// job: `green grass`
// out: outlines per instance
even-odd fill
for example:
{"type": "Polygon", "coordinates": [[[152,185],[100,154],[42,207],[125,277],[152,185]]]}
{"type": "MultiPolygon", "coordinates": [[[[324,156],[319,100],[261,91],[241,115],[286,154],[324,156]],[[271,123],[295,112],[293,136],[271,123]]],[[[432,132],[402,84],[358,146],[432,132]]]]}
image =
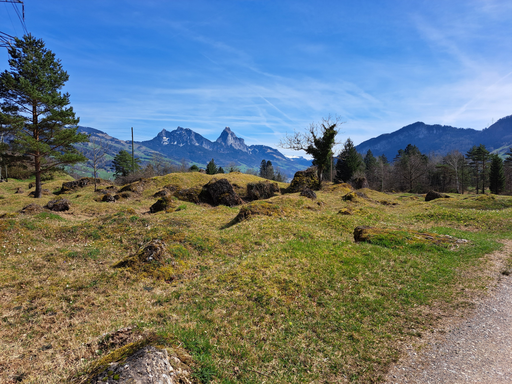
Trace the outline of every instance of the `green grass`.
{"type": "MultiPolygon", "coordinates": [[[[269,200],[279,208],[279,215],[254,214],[239,222],[234,221],[241,207],[211,207],[182,202],[176,212],[149,214],[149,207],[157,200],[151,196],[165,185],[178,184],[188,188],[207,183],[211,176],[195,174],[174,174],[152,180],[141,194],[115,203],[97,203],[91,187],[64,196],[72,201],[71,212],[21,215],[0,219],[0,334],[0,365],[9,367],[0,374],[0,380],[16,372],[24,372],[26,383],[63,383],[78,372],[87,372],[98,358],[92,345],[104,333],[131,325],[141,332],[157,333],[168,347],[185,349],[192,357],[194,376],[203,383],[226,383],[381,382],[389,366],[403,354],[405,344],[413,344],[439,324],[440,314],[450,315],[469,305],[468,292],[482,292],[489,283],[484,272],[490,267],[486,255],[500,248],[499,239],[511,238],[512,198],[501,196],[481,199],[465,195],[426,203],[416,195],[388,195],[364,189],[366,197],[353,202],[341,200],[347,186],[327,186],[314,201],[294,194],[277,196],[269,200]],[[135,254],[144,243],[154,239],[164,240],[169,251],[165,274],[150,274],[127,268],[111,268],[115,264],[135,254]],[[410,230],[442,234],[469,241],[456,247],[405,241],[410,230]],[[395,237],[382,237],[370,244],[353,242],[353,231],[356,226],[369,226],[393,230],[395,237]],[[352,215],[339,215],[341,209],[351,209],[352,215]],[[35,356],[30,361],[14,357],[20,355],[35,356]],[[41,352],[50,343],[52,348],[41,352]]],[[[0,213],[14,213],[35,199],[10,193],[23,182],[0,184],[0,213]]],[[[230,181],[239,185],[260,181],[256,176],[230,174],[230,181]]]]}

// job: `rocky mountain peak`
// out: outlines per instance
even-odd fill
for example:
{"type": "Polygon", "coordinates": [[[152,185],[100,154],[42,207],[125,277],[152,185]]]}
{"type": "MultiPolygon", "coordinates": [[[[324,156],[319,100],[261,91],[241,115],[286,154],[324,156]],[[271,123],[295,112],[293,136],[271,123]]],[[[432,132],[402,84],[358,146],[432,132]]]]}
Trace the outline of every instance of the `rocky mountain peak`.
{"type": "Polygon", "coordinates": [[[250,152],[249,149],[242,138],[238,138],[234,132],[227,126],[216,141],[216,143],[220,144],[226,147],[231,147],[237,150],[240,150],[246,152],[250,152]]]}

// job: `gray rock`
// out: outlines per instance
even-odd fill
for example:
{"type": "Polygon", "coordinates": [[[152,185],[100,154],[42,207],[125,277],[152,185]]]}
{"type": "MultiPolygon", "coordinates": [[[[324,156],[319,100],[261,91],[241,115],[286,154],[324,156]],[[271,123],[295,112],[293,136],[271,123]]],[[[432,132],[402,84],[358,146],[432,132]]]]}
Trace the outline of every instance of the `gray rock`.
{"type": "Polygon", "coordinates": [[[43,207],[37,204],[33,203],[26,206],[20,210],[20,213],[27,214],[35,214],[43,212],[43,207]]]}
{"type": "Polygon", "coordinates": [[[266,181],[264,182],[252,183],[248,183],[246,189],[247,187],[247,198],[250,200],[255,200],[266,199],[270,198],[274,196],[276,192],[279,192],[279,187],[277,183],[273,182],[273,183],[266,181]]]}
{"type": "Polygon", "coordinates": [[[182,368],[180,363],[171,365],[167,351],[164,349],[158,349],[152,346],[148,346],[132,354],[122,363],[117,362],[112,364],[102,373],[98,375],[91,380],[91,384],[179,384],[187,384],[191,383],[189,370],[182,368]]]}
{"type": "Polygon", "coordinates": [[[359,178],[354,178],[351,182],[352,186],[356,189],[369,188],[369,184],[366,178],[367,177],[357,177],[359,178]]]}
{"type": "Polygon", "coordinates": [[[70,209],[70,205],[71,205],[70,201],[66,199],[55,199],[57,200],[53,200],[49,201],[45,207],[53,211],[66,211],[70,209]]]}
{"type": "Polygon", "coordinates": [[[427,194],[426,193],[425,200],[426,202],[440,198],[449,198],[451,197],[445,194],[442,194],[438,192],[430,190],[427,194]]]}
{"type": "Polygon", "coordinates": [[[306,187],[307,188],[304,188],[300,194],[300,196],[306,197],[314,200],[315,199],[317,198],[316,193],[312,190],[310,188],[306,187]]]}
{"type": "Polygon", "coordinates": [[[111,193],[107,193],[102,197],[101,201],[104,202],[115,202],[116,200],[114,196],[115,195],[109,194],[111,193]]]}
{"type": "Polygon", "coordinates": [[[199,195],[199,200],[212,206],[225,205],[230,207],[243,204],[245,202],[237,195],[232,186],[227,179],[223,179],[217,180],[214,177],[210,182],[203,186],[201,193],[199,195]]]}
{"type": "Polygon", "coordinates": [[[300,171],[296,172],[292,181],[287,189],[287,193],[301,192],[303,189],[308,188],[312,190],[317,190],[321,187],[316,173],[316,167],[311,167],[304,171],[300,171]]]}

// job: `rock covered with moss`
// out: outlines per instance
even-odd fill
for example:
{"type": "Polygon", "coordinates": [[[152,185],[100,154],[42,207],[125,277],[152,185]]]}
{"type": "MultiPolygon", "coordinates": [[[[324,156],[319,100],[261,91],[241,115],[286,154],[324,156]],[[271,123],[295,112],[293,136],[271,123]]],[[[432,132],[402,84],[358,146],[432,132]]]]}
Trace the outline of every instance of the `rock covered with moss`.
{"type": "Polygon", "coordinates": [[[342,199],[344,201],[349,201],[356,202],[360,199],[369,199],[367,195],[365,193],[358,191],[352,191],[343,196],[342,199]]]}
{"type": "Polygon", "coordinates": [[[163,241],[159,239],[154,239],[145,244],[134,254],[128,256],[122,260],[114,264],[112,268],[128,268],[134,272],[145,276],[171,281],[178,277],[182,268],[186,266],[183,259],[189,255],[188,250],[180,244],[174,244],[168,245],[163,241]]]}
{"type": "Polygon", "coordinates": [[[35,214],[43,212],[43,207],[37,204],[33,203],[31,203],[20,210],[20,213],[25,214],[35,214]]]}
{"type": "Polygon", "coordinates": [[[283,216],[283,210],[277,205],[270,202],[264,201],[256,201],[241,207],[239,213],[232,222],[237,223],[248,219],[253,216],[257,215],[270,216],[283,216]]]}
{"type": "Polygon", "coordinates": [[[59,198],[54,200],[49,201],[45,207],[46,208],[52,211],[62,212],[63,211],[68,211],[71,206],[71,202],[67,199],[63,199],[59,198]]]}
{"type": "MultiPolygon", "coordinates": [[[[95,181],[95,179],[94,178],[86,177],[87,178],[83,178],[76,180],[75,180],[68,182],[64,182],[59,193],[63,193],[75,191],[79,189],[81,189],[89,185],[93,185],[95,181]]],[[[96,183],[99,184],[104,182],[104,181],[100,179],[96,179],[96,183]]]]}
{"type": "Polygon", "coordinates": [[[172,212],[176,209],[176,204],[172,196],[173,195],[166,195],[157,200],[150,208],[150,212],[153,213],[164,211],[167,212],[172,212]]]}
{"type": "Polygon", "coordinates": [[[199,200],[210,205],[215,206],[221,205],[230,206],[230,207],[243,204],[244,202],[240,197],[234,190],[232,185],[230,184],[228,180],[224,178],[219,180],[213,179],[202,187],[202,191],[199,195],[199,200]]]}
{"type": "Polygon", "coordinates": [[[275,192],[279,192],[279,185],[275,182],[272,183],[268,181],[261,182],[253,183],[248,183],[246,188],[247,190],[247,200],[256,200],[267,199],[275,196],[275,192]]]}
{"type": "Polygon", "coordinates": [[[426,194],[425,199],[426,202],[441,198],[450,198],[450,196],[445,194],[442,194],[438,192],[431,190],[426,194]]]}
{"type": "Polygon", "coordinates": [[[313,190],[319,190],[319,181],[316,172],[316,168],[311,167],[304,171],[300,171],[296,172],[289,187],[287,188],[287,192],[290,193],[300,192],[306,188],[313,190]]]}
{"type": "Polygon", "coordinates": [[[405,245],[420,244],[433,244],[441,246],[450,246],[467,243],[467,240],[463,239],[458,239],[451,236],[433,233],[421,232],[410,230],[403,230],[363,226],[359,226],[354,229],[354,238],[355,242],[364,242],[391,247],[400,247],[405,245]]]}
{"type": "MultiPolygon", "coordinates": [[[[183,366],[182,362],[173,361],[176,367],[173,367],[166,349],[161,349],[150,345],[139,350],[121,362],[114,362],[103,372],[92,379],[90,384],[103,384],[107,383],[130,384],[187,384],[192,383],[190,370],[183,366]]],[[[174,356],[172,360],[178,360],[174,356]]]]}
{"type": "Polygon", "coordinates": [[[109,193],[107,193],[103,195],[101,199],[102,202],[116,202],[115,196],[109,193]]]}
{"type": "Polygon", "coordinates": [[[366,177],[362,176],[364,177],[358,177],[354,178],[351,182],[354,188],[356,189],[369,188],[369,184],[366,177]]]}
{"type": "Polygon", "coordinates": [[[318,197],[317,196],[315,192],[309,188],[304,188],[300,194],[300,196],[306,197],[311,199],[314,200],[318,197]]]}
{"type": "Polygon", "coordinates": [[[132,192],[138,194],[142,194],[143,191],[151,185],[151,181],[148,179],[141,179],[137,181],[126,185],[122,187],[119,191],[120,192],[132,192]]]}

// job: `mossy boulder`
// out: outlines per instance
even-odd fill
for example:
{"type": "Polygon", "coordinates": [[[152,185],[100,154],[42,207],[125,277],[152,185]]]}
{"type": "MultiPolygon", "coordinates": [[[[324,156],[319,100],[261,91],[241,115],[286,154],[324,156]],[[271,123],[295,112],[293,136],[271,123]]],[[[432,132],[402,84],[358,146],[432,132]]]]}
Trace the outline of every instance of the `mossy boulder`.
{"type": "Polygon", "coordinates": [[[200,202],[199,196],[202,190],[202,186],[197,186],[199,187],[195,187],[178,190],[172,194],[174,194],[174,195],[178,200],[199,204],[200,202]]]}
{"type": "Polygon", "coordinates": [[[367,195],[365,193],[358,191],[352,191],[343,196],[342,199],[344,201],[348,201],[357,202],[362,200],[360,199],[369,199],[367,195]]]}
{"type": "MultiPolygon", "coordinates": [[[[81,189],[89,185],[94,185],[95,180],[94,178],[86,177],[87,178],[83,178],[76,180],[68,182],[64,182],[59,193],[63,193],[77,191],[75,190],[81,189]]],[[[99,184],[105,183],[105,181],[100,179],[96,179],[96,183],[99,184]]]]}
{"type": "Polygon", "coordinates": [[[272,197],[280,190],[278,184],[275,182],[272,183],[268,181],[261,182],[253,183],[248,183],[246,187],[246,195],[248,200],[258,200],[267,199],[272,197]]]}
{"type": "Polygon", "coordinates": [[[315,167],[311,167],[304,171],[300,171],[296,172],[289,187],[287,188],[286,192],[289,193],[301,192],[303,189],[308,188],[312,190],[319,190],[320,186],[315,167]]]}
{"type": "Polygon", "coordinates": [[[172,196],[170,195],[166,195],[157,200],[150,208],[150,212],[153,213],[164,211],[167,212],[172,212],[174,211],[176,207],[176,203],[172,196]]]}
{"type": "Polygon", "coordinates": [[[173,195],[183,189],[182,188],[182,187],[178,185],[172,184],[167,184],[169,185],[165,185],[162,190],[159,191],[154,194],[153,197],[158,198],[156,197],[161,197],[169,195],[173,195]]]}
{"type": "Polygon", "coordinates": [[[306,197],[314,200],[315,198],[316,200],[317,196],[315,192],[309,188],[306,187],[301,191],[300,196],[306,197]]]}
{"type": "Polygon", "coordinates": [[[6,213],[0,214],[0,219],[8,219],[17,217],[19,213],[17,212],[10,212],[6,213]]]}
{"type": "Polygon", "coordinates": [[[52,200],[47,203],[45,207],[46,208],[52,211],[62,212],[63,211],[67,211],[69,210],[71,206],[71,202],[67,199],[61,198],[57,198],[59,199],[52,200]]]}
{"type": "Polygon", "coordinates": [[[199,200],[204,203],[214,206],[223,205],[232,207],[243,204],[244,202],[237,193],[236,194],[232,186],[226,178],[218,180],[214,178],[209,182],[203,186],[201,191],[199,195],[199,200]]]}
{"type": "Polygon", "coordinates": [[[151,185],[151,181],[148,179],[141,179],[137,181],[126,185],[122,187],[119,191],[120,193],[123,192],[132,192],[138,194],[142,194],[146,188],[147,188],[151,185]]]}
{"type": "Polygon", "coordinates": [[[133,255],[129,256],[113,265],[113,268],[128,268],[137,273],[159,279],[163,279],[167,281],[174,280],[185,265],[183,259],[189,255],[188,250],[179,244],[173,244],[169,246],[162,240],[156,239],[145,244],[133,255]]]}
{"type": "Polygon", "coordinates": [[[451,236],[425,232],[421,232],[410,230],[402,230],[382,228],[361,226],[359,226],[354,229],[354,238],[355,242],[365,242],[388,247],[398,247],[406,245],[428,244],[432,244],[446,247],[468,242],[464,239],[458,239],[451,236]]]}
{"type": "Polygon", "coordinates": [[[393,201],[385,200],[381,200],[378,202],[382,205],[393,206],[398,205],[398,203],[393,201]]]}
{"type": "Polygon", "coordinates": [[[115,196],[109,193],[106,193],[101,199],[102,202],[116,202],[115,196]]]}
{"type": "Polygon", "coordinates": [[[260,215],[266,216],[275,217],[283,216],[284,213],[281,207],[271,202],[265,201],[255,201],[241,207],[238,215],[234,218],[233,222],[236,223],[246,220],[253,216],[260,215]]]}
{"type": "Polygon", "coordinates": [[[157,198],[161,197],[165,197],[166,196],[171,195],[171,193],[170,191],[166,189],[162,189],[154,194],[153,197],[157,198]]]}
{"type": "MultiPolygon", "coordinates": [[[[123,384],[139,383],[144,384],[162,383],[171,384],[192,384],[191,369],[182,362],[174,355],[171,360],[166,348],[158,348],[151,345],[147,345],[119,361],[114,361],[108,364],[103,371],[92,378],[89,382],[92,384],[103,384],[109,382],[123,384]],[[152,373],[149,376],[148,372],[152,373]]],[[[126,353],[127,348],[123,346],[123,358],[126,353]]]]}
{"type": "Polygon", "coordinates": [[[450,196],[445,194],[442,194],[438,192],[431,190],[426,194],[425,199],[426,202],[441,198],[450,198],[450,196]]]}
{"type": "Polygon", "coordinates": [[[338,211],[338,214],[343,215],[353,215],[354,213],[354,211],[352,209],[348,208],[343,208],[338,211]]]}
{"type": "Polygon", "coordinates": [[[369,188],[369,184],[366,178],[367,177],[357,177],[352,180],[351,179],[351,183],[355,189],[369,188]]]}
{"type": "Polygon", "coordinates": [[[474,200],[481,201],[492,201],[496,199],[495,195],[491,194],[484,194],[479,196],[474,200]]]}
{"type": "Polygon", "coordinates": [[[40,213],[44,211],[43,207],[37,204],[33,203],[31,203],[20,210],[20,213],[25,214],[35,214],[40,213]]]}

